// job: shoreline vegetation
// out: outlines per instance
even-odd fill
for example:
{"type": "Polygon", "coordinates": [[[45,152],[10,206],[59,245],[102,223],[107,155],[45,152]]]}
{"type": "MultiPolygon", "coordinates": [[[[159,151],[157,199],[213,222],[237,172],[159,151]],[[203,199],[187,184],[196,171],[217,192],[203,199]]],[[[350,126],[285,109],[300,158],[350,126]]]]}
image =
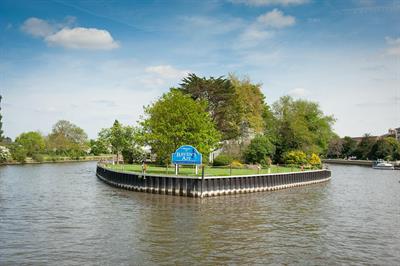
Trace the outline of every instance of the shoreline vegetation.
{"type": "Polygon", "coordinates": [[[45,157],[43,161],[36,161],[31,158],[28,158],[23,162],[14,161],[0,162],[0,166],[13,165],[37,164],[59,163],[79,162],[94,161],[102,161],[111,160],[116,156],[114,155],[101,155],[93,156],[95,155],[91,156],[82,156],[74,158],[69,157],[57,156],[53,157],[49,156],[45,157]]]}
{"type": "Polygon", "coordinates": [[[70,162],[82,157],[106,154],[115,154],[117,163],[131,164],[149,162],[160,165],[171,164],[171,154],[182,145],[192,145],[203,155],[203,164],[221,167],[245,168],[249,165],[266,168],[272,165],[294,165],[300,168],[308,168],[321,167],[321,158],[345,158],[399,160],[400,156],[400,142],[392,137],[375,139],[367,134],[359,143],[349,137],[341,138],[332,130],[336,119],[332,116],[324,114],[318,103],[289,96],[283,96],[272,104],[268,104],[260,84],[254,83],[247,77],[241,78],[230,73],[227,77],[200,77],[195,74],[188,74],[177,87],[171,88],[156,100],[144,108],[144,114],[135,126],[122,124],[116,119],[111,127],[101,129],[96,139],[89,140],[87,134],[83,129],[69,121],[61,120],[55,123],[50,133],[46,135],[37,131],[23,132],[13,140],[3,136],[0,127],[0,163],[9,162],[29,163],[51,161],[67,161],[59,157],[68,157],[70,162]]]}

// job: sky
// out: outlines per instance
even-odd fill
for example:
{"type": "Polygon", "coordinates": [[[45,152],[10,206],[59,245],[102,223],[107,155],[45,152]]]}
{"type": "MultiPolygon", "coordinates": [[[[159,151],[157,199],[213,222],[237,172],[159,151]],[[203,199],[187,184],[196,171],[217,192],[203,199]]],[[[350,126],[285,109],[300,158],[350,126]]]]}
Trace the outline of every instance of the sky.
{"type": "Polygon", "coordinates": [[[334,129],[340,136],[359,136],[365,133],[383,135],[389,128],[400,127],[400,0],[368,0],[328,1],[306,0],[258,0],[112,1],[42,0],[38,1],[2,0],[0,4],[0,93],[3,97],[2,105],[3,127],[6,136],[14,138],[23,132],[40,130],[45,135],[59,119],[66,119],[83,128],[94,139],[101,128],[110,127],[115,119],[125,124],[135,125],[143,114],[143,107],[152,103],[171,87],[178,86],[182,78],[191,72],[201,76],[221,76],[233,73],[242,77],[249,77],[255,83],[260,83],[269,105],[286,95],[318,102],[323,112],[336,118],[334,129]]]}

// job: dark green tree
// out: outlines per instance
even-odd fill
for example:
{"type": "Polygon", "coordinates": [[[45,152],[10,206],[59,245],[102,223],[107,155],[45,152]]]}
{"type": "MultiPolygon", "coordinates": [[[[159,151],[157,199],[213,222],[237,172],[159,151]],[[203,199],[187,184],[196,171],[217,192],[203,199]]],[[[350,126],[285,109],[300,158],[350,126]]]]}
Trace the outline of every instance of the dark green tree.
{"type": "Polygon", "coordinates": [[[400,143],[395,139],[391,137],[386,137],[388,138],[382,138],[377,140],[372,146],[370,151],[368,155],[368,157],[375,160],[378,159],[393,160],[397,160],[400,156],[399,157],[400,149],[400,143]]]}
{"type": "Polygon", "coordinates": [[[186,94],[190,95],[194,100],[207,101],[207,110],[210,114],[212,121],[216,124],[217,128],[221,133],[223,139],[230,139],[235,138],[240,135],[240,115],[238,112],[238,106],[235,100],[235,89],[230,80],[222,77],[215,78],[213,77],[208,78],[202,77],[202,78],[192,73],[182,80],[179,90],[186,94]]]}
{"type": "Polygon", "coordinates": [[[267,136],[259,135],[257,135],[251,142],[244,153],[244,157],[246,162],[249,163],[256,163],[267,164],[268,161],[272,158],[273,158],[275,151],[275,147],[273,143],[271,142],[267,136]]]}
{"type": "Polygon", "coordinates": [[[342,153],[343,157],[346,157],[353,156],[355,151],[357,147],[357,141],[356,141],[350,137],[349,136],[345,136],[342,141],[342,153]]]}
{"type": "Polygon", "coordinates": [[[369,134],[365,134],[361,140],[360,143],[358,143],[356,150],[355,149],[354,153],[358,160],[359,159],[364,159],[362,160],[370,159],[369,156],[371,155],[371,151],[372,147],[375,143],[376,142],[376,138],[373,137],[369,134]]]}
{"type": "Polygon", "coordinates": [[[208,155],[217,145],[220,139],[220,135],[213,122],[207,109],[207,102],[203,100],[195,101],[188,95],[182,93],[181,90],[173,89],[168,93],[164,94],[157,102],[145,108],[145,118],[141,123],[145,143],[150,146],[153,152],[157,155],[157,159],[159,163],[165,163],[170,161],[171,154],[182,145],[191,145],[197,148],[198,151],[203,154],[203,159],[207,159],[208,155]]]}

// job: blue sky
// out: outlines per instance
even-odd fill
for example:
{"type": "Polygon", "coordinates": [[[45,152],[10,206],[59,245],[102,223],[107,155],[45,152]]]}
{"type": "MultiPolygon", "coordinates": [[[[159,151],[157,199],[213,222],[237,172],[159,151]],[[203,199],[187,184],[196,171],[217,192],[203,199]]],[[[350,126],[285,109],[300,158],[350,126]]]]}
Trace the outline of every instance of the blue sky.
{"type": "Polygon", "coordinates": [[[206,76],[219,76],[234,73],[241,76],[249,76],[254,82],[261,83],[267,102],[271,104],[284,95],[318,101],[323,111],[336,117],[335,129],[339,135],[357,136],[364,133],[383,134],[388,128],[400,126],[400,1],[367,0],[329,1],[303,0],[247,0],[179,1],[34,1],[2,0],[0,4],[0,92],[3,96],[2,109],[5,134],[13,138],[24,131],[37,130],[47,134],[58,119],[67,119],[85,129],[90,138],[95,138],[99,129],[111,126],[114,119],[133,126],[143,113],[142,108],[179,83],[186,74],[191,72],[206,76]]]}

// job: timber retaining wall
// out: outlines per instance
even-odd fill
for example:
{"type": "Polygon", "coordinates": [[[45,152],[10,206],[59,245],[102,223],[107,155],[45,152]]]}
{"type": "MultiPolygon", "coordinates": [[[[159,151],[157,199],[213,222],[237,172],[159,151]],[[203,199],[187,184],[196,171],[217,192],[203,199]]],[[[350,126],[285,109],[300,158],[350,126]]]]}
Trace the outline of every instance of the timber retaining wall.
{"type": "Polygon", "coordinates": [[[239,176],[212,176],[200,177],[163,175],[145,174],[111,170],[98,164],[96,172],[97,177],[106,183],[113,186],[130,190],[152,193],[194,197],[200,197],[264,191],[269,191],[312,184],[328,181],[331,177],[331,173],[328,169],[298,172],[272,174],[243,175],[239,176]]]}

